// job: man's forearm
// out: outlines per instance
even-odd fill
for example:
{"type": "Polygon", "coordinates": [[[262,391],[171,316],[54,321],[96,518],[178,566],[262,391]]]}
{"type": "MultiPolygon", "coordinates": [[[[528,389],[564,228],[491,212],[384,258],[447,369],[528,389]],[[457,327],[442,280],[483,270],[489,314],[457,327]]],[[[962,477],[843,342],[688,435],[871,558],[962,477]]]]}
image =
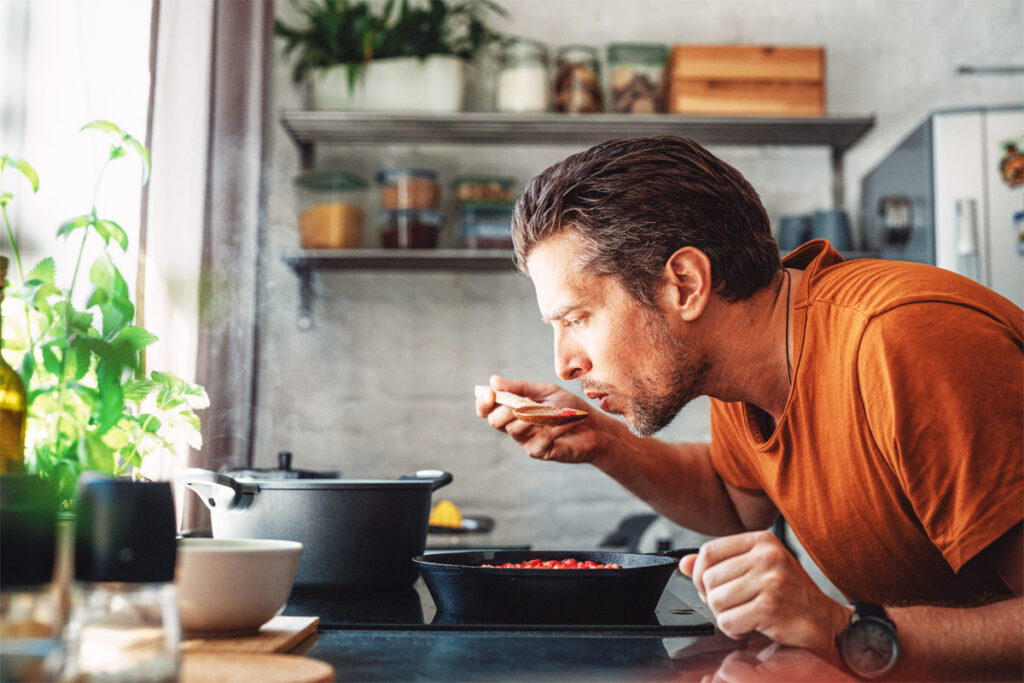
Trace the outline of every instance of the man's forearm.
{"type": "Polygon", "coordinates": [[[887,608],[887,612],[896,624],[901,646],[901,658],[897,670],[892,673],[895,679],[911,677],[929,680],[1024,680],[1024,598],[1018,597],[984,606],[972,608],[917,607],[887,608]]]}
{"type": "Polygon", "coordinates": [[[724,484],[711,465],[709,444],[696,443],[672,444],[650,438],[638,438],[625,430],[613,443],[590,462],[647,503],[658,512],[679,525],[709,535],[723,535],[741,532],[745,530],[724,484]]]}

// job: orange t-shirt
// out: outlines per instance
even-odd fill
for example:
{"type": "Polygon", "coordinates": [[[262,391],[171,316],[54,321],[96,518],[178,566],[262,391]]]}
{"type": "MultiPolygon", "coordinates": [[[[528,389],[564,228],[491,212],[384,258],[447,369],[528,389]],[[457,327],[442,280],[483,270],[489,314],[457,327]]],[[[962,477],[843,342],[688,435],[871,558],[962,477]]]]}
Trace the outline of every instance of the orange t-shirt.
{"type": "Polygon", "coordinates": [[[927,265],[868,259],[846,262],[822,240],[803,246],[784,260],[787,266],[807,271],[795,293],[793,384],[784,413],[772,435],[762,435],[750,405],[712,400],[711,459],[721,478],[736,488],[769,496],[817,565],[847,598],[885,604],[973,604],[1008,593],[991,569],[965,564],[1024,517],[1024,313],[1008,300],[959,275],[927,265]]]}

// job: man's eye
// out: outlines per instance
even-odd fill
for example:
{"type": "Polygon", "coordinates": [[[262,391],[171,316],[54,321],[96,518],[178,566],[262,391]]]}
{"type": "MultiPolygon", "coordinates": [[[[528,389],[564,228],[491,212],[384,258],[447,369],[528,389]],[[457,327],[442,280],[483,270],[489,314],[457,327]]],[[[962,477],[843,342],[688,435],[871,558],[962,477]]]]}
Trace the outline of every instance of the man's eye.
{"type": "Polygon", "coordinates": [[[563,319],[562,323],[564,328],[573,328],[581,326],[583,319],[581,318],[575,318],[571,319],[563,319]]]}

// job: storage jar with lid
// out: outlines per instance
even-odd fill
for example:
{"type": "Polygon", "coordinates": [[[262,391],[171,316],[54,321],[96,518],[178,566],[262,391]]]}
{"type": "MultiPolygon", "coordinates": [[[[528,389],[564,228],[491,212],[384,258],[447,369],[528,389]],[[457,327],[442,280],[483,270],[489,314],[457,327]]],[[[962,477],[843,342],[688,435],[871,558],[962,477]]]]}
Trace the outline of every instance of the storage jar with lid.
{"type": "Polygon", "coordinates": [[[617,113],[654,113],[664,111],[664,94],[663,77],[665,64],[669,53],[668,47],[663,44],[647,43],[612,43],[607,48],[610,88],[610,110],[617,113]]]}
{"type": "Polygon", "coordinates": [[[295,178],[295,183],[298,188],[300,244],[305,249],[356,248],[361,245],[364,226],[364,214],[366,181],[355,175],[340,171],[321,171],[302,174],[295,178]]]}
{"type": "Polygon", "coordinates": [[[484,200],[497,200],[506,201],[515,199],[516,183],[514,178],[506,176],[472,175],[463,175],[455,178],[453,182],[453,191],[457,202],[484,200]]]}
{"type": "Polygon", "coordinates": [[[441,224],[441,217],[439,212],[419,209],[396,209],[382,212],[379,217],[381,244],[384,248],[400,248],[430,249],[437,247],[441,224]]]}
{"type": "Polygon", "coordinates": [[[571,113],[595,113],[603,111],[603,102],[598,53],[593,47],[581,45],[569,45],[559,49],[556,55],[555,100],[555,109],[560,112],[571,113]]]}
{"type": "Polygon", "coordinates": [[[534,40],[516,39],[504,45],[501,55],[501,64],[496,91],[497,111],[518,113],[535,112],[546,112],[549,108],[551,87],[549,78],[548,49],[543,43],[534,40]]]}
{"type": "Polygon", "coordinates": [[[515,202],[506,200],[482,200],[465,202],[460,206],[463,220],[461,227],[461,246],[472,249],[512,249],[511,226],[515,202]]]}
{"type": "Polygon", "coordinates": [[[381,208],[385,210],[408,209],[437,210],[440,196],[439,175],[435,170],[417,168],[388,168],[379,172],[376,177],[381,196],[381,208]]]}

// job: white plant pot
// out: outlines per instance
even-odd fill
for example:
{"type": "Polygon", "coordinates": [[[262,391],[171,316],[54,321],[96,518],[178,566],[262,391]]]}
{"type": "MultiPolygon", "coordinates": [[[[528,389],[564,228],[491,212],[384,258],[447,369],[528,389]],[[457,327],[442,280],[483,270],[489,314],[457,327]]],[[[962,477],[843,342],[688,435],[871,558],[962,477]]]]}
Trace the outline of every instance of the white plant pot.
{"type": "Polygon", "coordinates": [[[317,110],[430,112],[454,112],[461,111],[465,86],[465,63],[457,57],[436,55],[423,59],[407,57],[371,60],[358,79],[353,91],[349,91],[346,68],[341,66],[321,71],[313,75],[312,86],[313,107],[317,110]]]}

